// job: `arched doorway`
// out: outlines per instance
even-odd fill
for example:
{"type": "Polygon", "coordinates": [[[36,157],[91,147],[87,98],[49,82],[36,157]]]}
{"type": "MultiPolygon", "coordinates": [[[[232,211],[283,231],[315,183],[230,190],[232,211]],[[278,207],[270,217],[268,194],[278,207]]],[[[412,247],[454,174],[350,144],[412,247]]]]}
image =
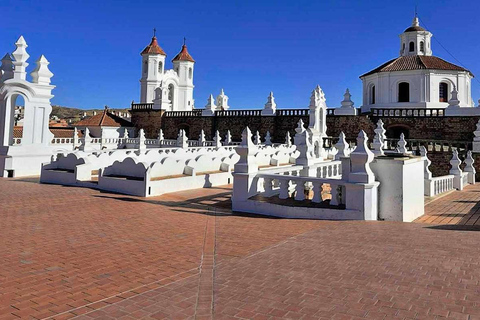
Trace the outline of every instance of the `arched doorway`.
{"type": "Polygon", "coordinates": [[[187,137],[190,138],[190,126],[187,124],[183,123],[183,124],[178,125],[178,130],[184,130],[187,137]]]}
{"type": "Polygon", "coordinates": [[[387,138],[394,139],[399,139],[402,132],[404,135],[406,140],[407,139],[409,138],[409,131],[410,131],[409,127],[408,127],[404,125],[391,125],[393,126],[389,126],[386,130],[386,134],[387,138]]]}

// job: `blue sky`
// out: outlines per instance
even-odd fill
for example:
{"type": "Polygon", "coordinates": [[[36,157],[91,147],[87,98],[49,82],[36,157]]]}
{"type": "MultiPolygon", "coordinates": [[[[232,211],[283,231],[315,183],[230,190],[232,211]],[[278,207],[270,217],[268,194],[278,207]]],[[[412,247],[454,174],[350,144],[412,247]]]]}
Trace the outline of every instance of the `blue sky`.
{"type": "MultiPolygon", "coordinates": [[[[196,61],[194,80],[195,88],[194,95],[196,108],[204,107],[209,94],[217,95],[223,87],[233,108],[262,108],[269,92],[273,91],[279,108],[306,108],[311,91],[318,83],[326,93],[328,107],[339,106],[346,88],[350,88],[356,106],[361,106],[361,83],[359,75],[398,55],[399,47],[398,36],[411,22],[416,2],[420,18],[439,41],[472,72],[480,76],[480,51],[478,14],[480,7],[479,0],[463,1],[417,1],[413,0],[399,1],[290,1],[118,1],[46,1],[2,0],[0,4],[3,26],[0,30],[0,53],[12,52],[17,38],[23,34],[29,46],[29,72],[33,69],[35,60],[43,53],[51,63],[50,68],[55,75],[52,81],[55,86],[53,104],[82,108],[97,108],[107,105],[114,108],[128,107],[132,100],[138,101],[141,64],[140,52],[150,41],[153,27],[157,28],[157,38],[169,61],[179,52],[185,35],[189,51],[196,61]]],[[[434,54],[454,63],[459,64],[433,40],[432,44],[434,54]]],[[[475,101],[480,98],[480,82],[472,83],[472,94],[475,101]]]]}

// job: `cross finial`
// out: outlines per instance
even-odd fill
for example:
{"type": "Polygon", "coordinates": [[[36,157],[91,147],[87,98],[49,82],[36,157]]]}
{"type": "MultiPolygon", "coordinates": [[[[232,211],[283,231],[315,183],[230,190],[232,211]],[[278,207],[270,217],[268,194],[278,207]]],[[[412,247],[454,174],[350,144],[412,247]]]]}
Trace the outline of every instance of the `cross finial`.
{"type": "Polygon", "coordinates": [[[186,37],[184,37],[183,40],[183,44],[185,47],[186,43],[186,37]]]}
{"type": "Polygon", "coordinates": [[[153,37],[156,37],[156,28],[153,28],[153,37]]]}

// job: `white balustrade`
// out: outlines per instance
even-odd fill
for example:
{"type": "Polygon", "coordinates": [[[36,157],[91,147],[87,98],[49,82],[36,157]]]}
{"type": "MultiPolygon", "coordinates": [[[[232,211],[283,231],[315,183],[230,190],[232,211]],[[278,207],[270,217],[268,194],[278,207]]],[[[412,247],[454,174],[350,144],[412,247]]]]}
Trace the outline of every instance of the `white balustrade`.
{"type": "Polygon", "coordinates": [[[302,177],[298,175],[299,171],[297,170],[288,172],[284,172],[289,174],[284,174],[280,173],[276,174],[268,174],[260,173],[256,175],[261,185],[263,184],[263,191],[261,187],[259,190],[258,195],[265,197],[271,197],[277,195],[281,199],[287,199],[292,198],[296,201],[310,200],[315,203],[320,203],[324,201],[325,196],[329,194],[331,196],[330,205],[335,206],[341,206],[345,205],[345,185],[350,183],[336,179],[327,179],[311,177],[302,177]],[[310,191],[314,192],[311,199],[307,199],[306,192],[310,191]],[[328,191],[328,187],[330,187],[330,191],[328,191]]]}

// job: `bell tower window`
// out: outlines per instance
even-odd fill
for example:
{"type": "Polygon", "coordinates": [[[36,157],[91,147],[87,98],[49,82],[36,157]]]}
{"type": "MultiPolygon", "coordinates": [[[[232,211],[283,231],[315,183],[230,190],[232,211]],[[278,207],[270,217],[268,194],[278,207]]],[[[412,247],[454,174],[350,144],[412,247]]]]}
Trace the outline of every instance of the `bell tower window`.
{"type": "Polygon", "coordinates": [[[420,43],[420,52],[422,52],[422,54],[425,50],[424,46],[424,42],[422,40],[420,43]]]}
{"type": "Polygon", "coordinates": [[[414,52],[415,48],[414,50],[415,45],[413,41],[409,43],[409,52],[414,52]]]}
{"type": "Polygon", "coordinates": [[[160,61],[158,64],[158,73],[162,74],[163,72],[163,63],[160,61]]]}
{"type": "Polygon", "coordinates": [[[375,86],[374,84],[371,88],[370,93],[370,102],[371,104],[375,104],[376,102],[376,91],[375,86]]]}
{"type": "Polygon", "coordinates": [[[409,102],[410,100],[409,83],[405,82],[401,82],[398,86],[398,102],[409,102]]]}
{"type": "Polygon", "coordinates": [[[439,102],[448,102],[448,84],[443,82],[439,84],[439,102]]]}

